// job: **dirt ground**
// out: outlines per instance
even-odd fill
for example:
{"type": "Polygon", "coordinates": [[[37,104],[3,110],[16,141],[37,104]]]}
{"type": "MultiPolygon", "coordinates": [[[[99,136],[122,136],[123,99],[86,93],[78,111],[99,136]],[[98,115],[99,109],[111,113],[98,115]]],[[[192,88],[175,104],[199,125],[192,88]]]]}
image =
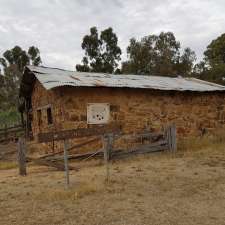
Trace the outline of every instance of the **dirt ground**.
{"type": "Polygon", "coordinates": [[[105,167],[101,162],[94,160],[82,165],[80,171],[70,171],[71,186],[67,191],[64,187],[64,173],[45,167],[29,165],[27,177],[19,177],[17,169],[0,170],[0,225],[59,225],[63,224],[68,225],[146,225],[195,225],[199,224],[210,225],[225,225],[225,148],[215,149],[206,149],[199,151],[182,152],[178,151],[176,154],[166,153],[157,153],[121,160],[110,164],[110,181],[105,183],[105,167]]]}

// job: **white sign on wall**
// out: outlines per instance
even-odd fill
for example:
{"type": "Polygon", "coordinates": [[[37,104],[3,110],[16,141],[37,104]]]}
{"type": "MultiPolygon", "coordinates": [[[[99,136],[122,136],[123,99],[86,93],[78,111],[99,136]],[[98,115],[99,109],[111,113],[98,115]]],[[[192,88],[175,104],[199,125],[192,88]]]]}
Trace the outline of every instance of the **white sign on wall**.
{"type": "Polygon", "coordinates": [[[109,122],[110,114],[110,105],[107,103],[88,103],[87,108],[87,123],[90,124],[105,124],[109,122]]]}

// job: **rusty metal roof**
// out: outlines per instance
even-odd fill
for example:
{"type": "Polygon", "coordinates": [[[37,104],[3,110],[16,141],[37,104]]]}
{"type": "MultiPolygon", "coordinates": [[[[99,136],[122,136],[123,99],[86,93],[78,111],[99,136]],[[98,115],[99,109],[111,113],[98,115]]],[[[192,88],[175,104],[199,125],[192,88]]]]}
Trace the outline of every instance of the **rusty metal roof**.
{"type": "Polygon", "coordinates": [[[58,87],[63,86],[86,87],[99,87],[136,88],[148,89],[163,90],[188,91],[204,92],[211,91],[225,91],[225,86],[220,85],[213,83],[208,82],[194,78],[189,78],[177,77],[175,78],[158,76],[128,75],[117,75],[101,73],[94,73],[84,72],[68,71],[60,69],[54,68],[32,66],[28,66],[27,69],[32,72],[42,85],[48,90],[58,87]]]}

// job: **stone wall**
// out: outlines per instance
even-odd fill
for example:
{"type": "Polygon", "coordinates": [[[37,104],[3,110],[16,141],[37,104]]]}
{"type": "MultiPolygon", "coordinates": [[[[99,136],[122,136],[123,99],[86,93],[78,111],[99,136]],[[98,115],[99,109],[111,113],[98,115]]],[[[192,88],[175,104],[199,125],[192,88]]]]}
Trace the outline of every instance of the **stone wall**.
{"type": "Polygon", "coordinates": [[[225,99],[225,93],[211,92],[213,93],[207,93],[168,91],[161,91],[142,89],[116,88],[106,88],[98,87],[86,88],[62,87],[46,91],[37,80],[33,90],[32,98],[33,118],[32,126],[34,137],[40,132],[45,132],[55,130],[78,128],[83,128],[88,127],[87,122],[87,103],[110,103],[110,123],[117,122],[121,124],[123,131],[128,133],[133,132],[138,132],[144,129],[149,129],[153,131],[157,131],[173,121],[177,127],[178,137],[191,136],[198,136],[208,132],[212,133],[216,129],[224,127],[225,123],[225,109],[224,105],[225,99]],[[47,125],[47,113],[45,109],[42,110],[42,125],[38,126],[37,113],[37,108],[48,105],[49,103],[52,107],[53,119],[53,125],[47,125]]]}

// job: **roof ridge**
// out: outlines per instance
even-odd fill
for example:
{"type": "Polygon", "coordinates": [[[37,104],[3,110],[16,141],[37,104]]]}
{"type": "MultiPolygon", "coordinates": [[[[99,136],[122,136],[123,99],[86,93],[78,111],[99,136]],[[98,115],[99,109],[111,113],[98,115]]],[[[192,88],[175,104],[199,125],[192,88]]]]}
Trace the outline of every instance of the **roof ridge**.
{"type": "Polygon", "coordinates": [[[77,72],[75,71],[64,69],[59,68],[55,67],[50,67],[44,66],[40,65],[42,66],[29,65],[25,67],[28,67],[30,70],[30,67],[36,68],[34,67],[39,68],[50,69],[54,69],[63,71],[68,72],[77,72]]]}

